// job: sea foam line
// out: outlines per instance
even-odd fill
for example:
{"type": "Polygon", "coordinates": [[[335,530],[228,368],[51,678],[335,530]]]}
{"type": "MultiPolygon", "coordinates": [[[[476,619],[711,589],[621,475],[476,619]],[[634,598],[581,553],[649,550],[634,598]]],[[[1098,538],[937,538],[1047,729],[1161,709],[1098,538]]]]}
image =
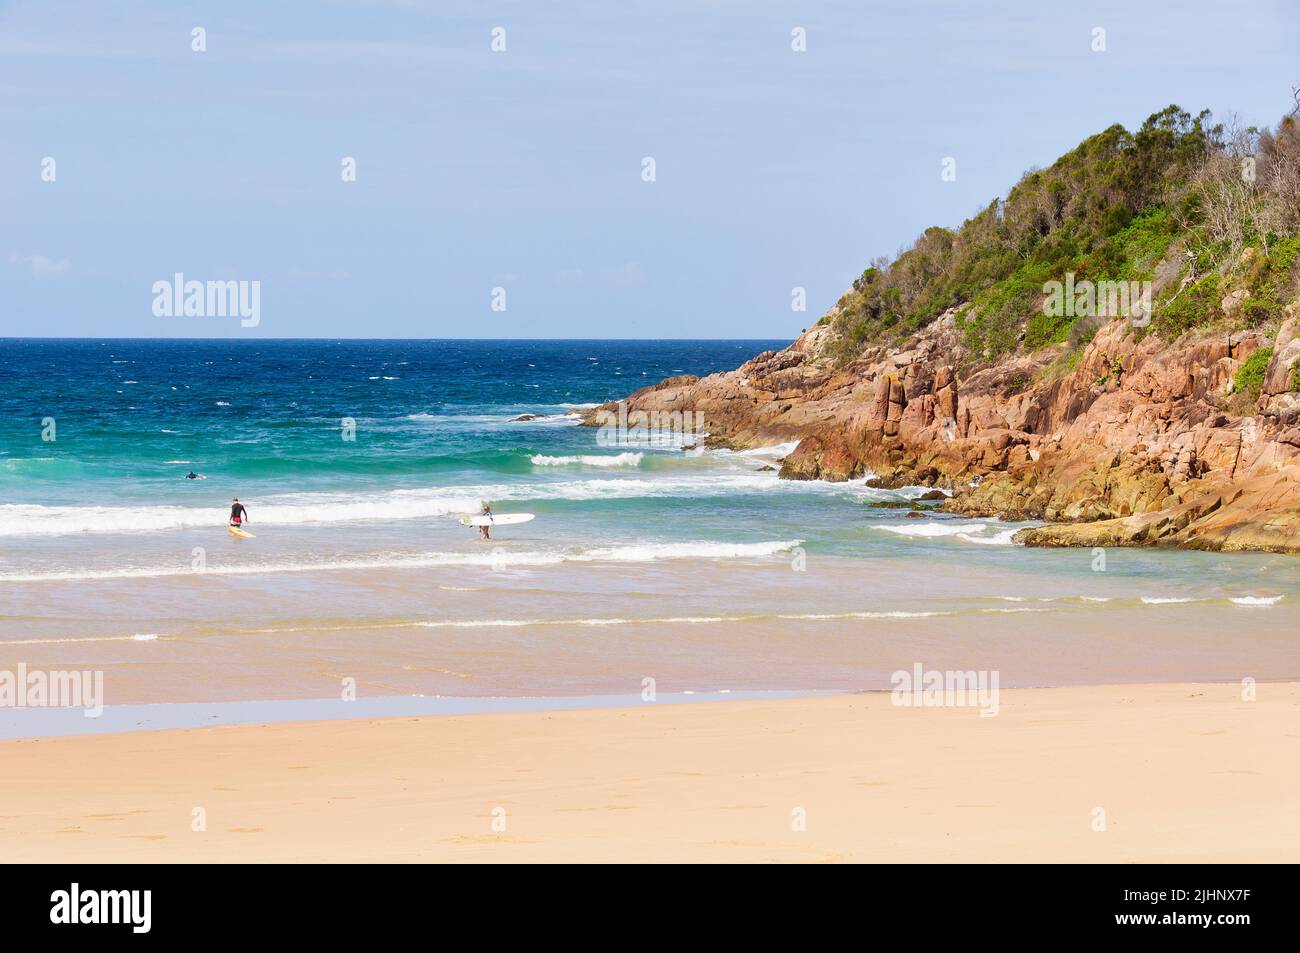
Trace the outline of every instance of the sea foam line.
{"type": "Polygon", "coordinates": [[[135,642],[172,641],[171,638],[154,633],[143,633],[134,635],[112,636],[62,637],[0,641],[0,646],[77,643],[110,642],[131,641],[135,642]]]}
{"type": "Polygon", "coordinates": [[[530,462],[535,466],[570,466],[574,465],[609,468],[614,467],[636,468],[641,464],[644,454],[635,452],[626,452],[613,455],[579,455],[551,456],[539,454],[531,457],[530,462]]]}
{"type": "Polygon", "coordinates": [[[801,544],[802,540],[743,543],[694,542],[646,544],[563,552],[453,552],[429,553],[399,558],[349,559],[314,562],[263,563],[207,566],[203,571],[195,571],[190,564],[105,570],[72,570],[24,574],[0,575],[0,583],[26,582],[111,580],[216,575],[250,575],[292,572],[351,570],[442,568],[447,567],[526,568],[574,563],[607,562],[650,562],[663,559],[757,559],[779,555],[801,544]]]}
{"type": "MultiPolygon", "coordinates": [[[[402,521],[477,513],[483,499],[498,503],[552,500],[580,502],[595,499],[694,498],[753,493],[801,493],[841,487],[833,483],[822,487],[814,481],[779,481],[774,474],[746,472],[643,477],[633,475],[522,484],[490,484],[428,489],[399,489],[360,500],[354,495],[331,493],[282,494],[261,500],[247,500],[256,526],[277,526],[325,523],[402,521]]],[[[226,522],[228,508],[165,506],[46,506],[31,504],[0,504],[0,536],[65,535],[88,533],[131,533],[199,528],[219,528],[226,522]]]]}
{"type": "Polygon", "coordinates": [[[991,535],[976,535],[990,529],[986,523],[944,522],[923,522],[915,524],[870,524],[869,528],[907,537],[932,539],[953,538],[969,543],[984,545],[1013,545],[1013,537],[1023,526],[1017,526],[996,532],[991,535]]]}
{"type": "MultiPolygon", "coordinates": [[[[395,630],[416,628],[433,629],[468,629],[572,626],[601,627],[648,625],[689,625],[781,621],[806,621],[813,622],[859,620],[897,621],[957,615],[955,611],[851,611],[835,613],[766,613],[656,617],[646,618],[622,617],[591,617],[544,619],[497,619],[425,620],[329,625],[286,626],[202,633],[205,638],[215,635],[269,635],[325,632],[395,630]]],[[[0,642],[0,646],[88,642],[141,641],[141,635],[111,636],[55,638],[0,642]]],[[[154,640],[175,641],[182,636],[153,636],[154,640]]]]}
{"type": "Polygon", "coordinates": [[[850,611],[835,613],[757,613],[636,618],[632,617],[588,617],[545,619],[508,619],[426,620],[317,626],[276,627],[246,630],[247,634],[284,634],[288,633],[419,628],[462,628],[467,629],[572,626],[591,626],[595,627],[633,625],[708,624],[775,621],[904,620],[956,615],[953,611],[850,611]]]}
{"type": "MultiPolygon", "coordinates": [[[[643,618],[629,617],[525,618],[415,620],[387,622],[361,622],[332,625],[287,626],[231,630],[225,633],[204,631],[204,637],[215,635],[265,635],[325,632],[393,630],[418,628],[429,629],[480,629],[572,626],[605,627],[648,625],[692,625],[781,621],[785,622],[884,621],[903,621],[960,616],[973,610],[863,610],[821,613],[762,613],[652,617],[643,618]]],[[[175,641],[182,636],[136,635],[129,636],[63,637],[3,642],[0,645],[25,645],[82,642],[139,641],[175,641]]],[[[1008,614],[1052,612],[1057,610],[1046,607],[1013,606],[1009,607],[974,609],[976,614],[1008,614]]],[[[1275,604],[1282,596],[1270,597],[1236,597],[1231,602],[1246,605],[1275,604]],[[1240,599],[1260,599],[1273,601],[1244,603],[1240,599]]]]}

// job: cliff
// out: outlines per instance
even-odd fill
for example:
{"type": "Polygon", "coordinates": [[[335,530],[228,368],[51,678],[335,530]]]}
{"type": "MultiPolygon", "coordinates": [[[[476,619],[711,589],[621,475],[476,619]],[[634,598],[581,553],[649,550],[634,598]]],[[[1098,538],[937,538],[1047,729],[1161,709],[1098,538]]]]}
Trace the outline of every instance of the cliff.
{"type": "Polygon", "coordinates": [[[780,468],[783,479],[870,480],[879,486],[940,485],[954,494],[942,508],[955,513],[1055,522],[1019,533],[1021,542],[1043,546],[1156,545],[1300,553],[1300,242],[1294,216],[1300,216],[1300,138],[1291,119],[1249,146],[1265,159],[1265,182],[1248,181],[1229,217],[1241,227],[1225,229],[1215,196],[1235,187],[1237,139],[1229,143],[1198,119],[1165,110],[1130,138],[1108,129],[1047,170],[1027,176],[1007,198],[954,232],[931,229],[893,264],[872,266],[821,321],[786,349],[759,355],[735,370],[702,378],[676,377],[630,395],[628,410],[702,412],[712,444],[739,447],[798,441],[780,468]],[[1104,307],[1063,318],[1050,307],[1047,277],[1074,280],[1075,272],[1147,282],[1152,305],[1122,317],[1104,307]],[[1159,184],[1124,180],[1118,170],[1135,161],[1159,184]],[[1141,146],[1142,135],[1165,125],[1174,131],[1155,145],[1141,146]],[[1154,172],[1151,153],[1168,157],[1154,172]]]}

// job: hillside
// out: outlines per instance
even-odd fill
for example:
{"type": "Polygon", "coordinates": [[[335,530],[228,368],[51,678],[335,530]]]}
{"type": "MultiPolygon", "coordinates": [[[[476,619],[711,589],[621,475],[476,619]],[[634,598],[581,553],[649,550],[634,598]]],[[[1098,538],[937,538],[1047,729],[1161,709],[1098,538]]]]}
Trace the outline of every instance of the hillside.
{"type": "Polygon", "coordinates": [[[627,398],[630,409],[703,412],[712,443],[736,447],[798,440],[780,472],[787,479],[871,479],[884,486],[939,485],[953,492],[948,511],[1061,522],[1021,534],[1032,545],[1159,545],[1300,552],[1300,131],[1294,112],[1271,130],[1231,130],[1172,106],[1150,117],[1135,133],[1116,125],[1086,140],[1046,169],[1028,172],[1010,192],[955,229],[930,228],[893,262],[873,262],[818,324],[785,350],[760,355],[733,372],[667,380],[627,398]]]}

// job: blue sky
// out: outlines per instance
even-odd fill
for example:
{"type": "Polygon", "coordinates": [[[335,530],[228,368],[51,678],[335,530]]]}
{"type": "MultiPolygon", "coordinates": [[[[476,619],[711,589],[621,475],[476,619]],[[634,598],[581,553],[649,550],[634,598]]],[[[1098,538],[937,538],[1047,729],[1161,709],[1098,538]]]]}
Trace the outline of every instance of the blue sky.
{"type": "Polygon", "coordinates": [[[895,2],[421,2],[20,2],[0,5],[0,336],[363,337],[793,337],[825,311],[874,255],[892,255],[930,224],[956,225],[1036,167],[1116,121],[1131,127],[1170,102],[1271,126],[1287,108],[1300,74],[1300,4],[1268,0],[1240,8],[1218,2],[895,2]],[[260,281],[261,324],[243,329],[236,318],[154,316],[152,284],[179,271],[188,279],[260,281]],[[807,288],[808,312],[791,311],[793,287],[807,288]],[[342,157],[357,159],[357,181],[341,182],[342,157]],[[957,181],[941,181],[941,161],[957,159],[957,181]],[[807,52],[791,50],[793,28],[806,29],[807,52]],[[492,288],[506,288],[506,311],[491,310],[492,288]],[[644,156],[655,158],[657,181],[642,181],[644,156]],[[193,28],[206,30],[206,52],[191,50],[193,28]],[[491,50],[493,27],[505,28],[505,52],[491,50]],[[1094,27],[1106,29],[1106,51],[1092,52],[1094,27]],[[56,181],[41,181],[43,158],[55,159],[56,181]]]}

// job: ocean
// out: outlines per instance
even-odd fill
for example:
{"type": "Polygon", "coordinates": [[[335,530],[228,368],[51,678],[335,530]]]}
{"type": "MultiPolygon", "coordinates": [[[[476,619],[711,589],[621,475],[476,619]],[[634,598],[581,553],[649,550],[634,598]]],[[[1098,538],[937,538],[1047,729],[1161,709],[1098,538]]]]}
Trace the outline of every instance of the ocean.
{"type": "Polygon", "coordinates": [[[199,341],[6,339],[0,349],[0,664],[103,670],[109,697],[121,704],[336,699],[348,684],[362,697],[514,698],[640,695],[648,683],[664,693],[886,689],[892,672],[913,666],[1000,671],[1002,686],[1300,677],[1295,610],[1300,604],[1300,563],[1294,557],[1141,550],[1029,550],[1011,541],[1020,524],[870,507],[873,502],[911,500],[926,488],[882,491],[864,484],[781,481],[773,468],[792,444],[736,452],[672,446],[604,447],[580,413],[666,377],[728,370],[780,341],[199,341]],[[533,522],[497,529],[488,543],[458,521],[487,500],[497,513],[533,512],[533,522]],[[254,540],[235,540],[224,528],[233,495],[247,505],[254,540]]]}

